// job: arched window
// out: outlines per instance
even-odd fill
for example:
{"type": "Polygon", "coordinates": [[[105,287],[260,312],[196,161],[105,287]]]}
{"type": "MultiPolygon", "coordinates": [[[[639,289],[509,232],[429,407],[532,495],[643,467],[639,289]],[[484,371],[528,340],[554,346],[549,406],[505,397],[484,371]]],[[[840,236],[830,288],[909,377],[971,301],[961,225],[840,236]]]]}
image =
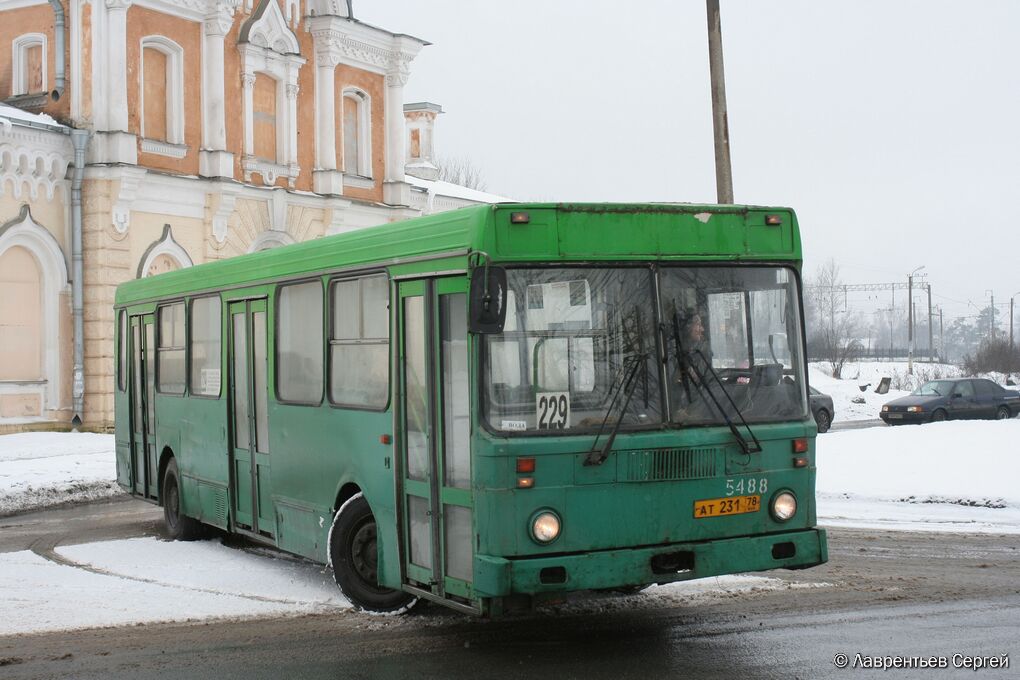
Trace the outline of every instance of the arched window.
{"type": "Polygon", "coordinates": [[[192,266],[193,262],[185,249],[174,240],[170,224],[165,224],[161,238],[153,242],[143,254],[136,273],[138,279],[192,266]]]}
{"type": "Polygon", "coordinates": [[[65,322],[69,321],[66,295],[70,293],[66,264],[60,246],[49,231],[34,221],[27,206],[23,207],[18,217],[0,226],[0,314],[0,390],[0,395],[8,394],[7,415],[32,416],[59,408],[67,380],[60,368],[65,322]],[[18,383],[5,385],[3,381],[18,383]]]}
{"type": "Polygon", "coordinates": [[[37,380],[42,377],[43,309],[41,274],[38,264],[30,251],[20,245],[10,248],[0,256],[0,288],[5,292],[0,297],[0,345],[5,349],[0,355],[0,380],[37,380]]]}
{"type": "Polygon", "coordinates": [[[20,36],[13,41],[12,48],[12,96],[38,93],[47,91],[48,87],[47,54],[47,43],[45,34],[31,33],[20,36]]]}
{"type": "Polygon", "coordinates": [[[183,50],[177,43],[162,36],[149,36],[141,40],[140,90],[141,112],[141,132],[143,139],[164,144],[143,144],[142,151],[182,157],[187,149],[175,149],[167,145],[184,145],[183,68],[183,50]]]}
{"type": "Polygon", "coordinates": [[[372,178],[371,151],[371,112],[370,100],[366,92],[353,88],[347,88],[343,91],[341,113],[341,130],[343,157],[343,171],[345,175],[368,178],[372,178]]]}

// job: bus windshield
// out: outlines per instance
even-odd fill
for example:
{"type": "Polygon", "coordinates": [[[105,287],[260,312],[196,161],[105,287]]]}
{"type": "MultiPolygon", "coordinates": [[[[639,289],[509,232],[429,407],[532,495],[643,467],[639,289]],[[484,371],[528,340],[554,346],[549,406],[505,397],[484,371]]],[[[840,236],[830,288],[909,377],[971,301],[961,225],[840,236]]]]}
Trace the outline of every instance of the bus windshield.
{"type": "Polygon", "coordinates": [[[750,423],[799,419],[807,416],[796,278],[789,269],[778,267],[721,266],[717,267],[668,266],[659,268],[508,268],[508,311],[503,333],[485,336],[485,418],[492,429],[509,433],[554,430],[590,431],[619,422],[623,429],[650,426],[718,425],[741,416],[750,423]],[[631,397],[621,394],[626,383],[631,397]],[[660,347],[659,337],[669,341],[660,347]]]}

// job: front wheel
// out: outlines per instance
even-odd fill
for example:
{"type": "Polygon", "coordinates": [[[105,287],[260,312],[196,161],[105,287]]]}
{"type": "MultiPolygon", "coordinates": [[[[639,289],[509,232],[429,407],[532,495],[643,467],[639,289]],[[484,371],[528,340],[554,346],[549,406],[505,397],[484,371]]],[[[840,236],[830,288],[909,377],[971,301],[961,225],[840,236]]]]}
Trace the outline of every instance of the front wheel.
{"type": "Polygon", "coordinates": [[[1001,420],[1008,419],[1012,417],[1011,412],[1008,407],[1004,406],[1000,406],[998,410],[996,415],[996,419],[1001,420]]]}
{"type": "Polygon", "coordinates": [[[164,510],[164,520],[168,536],[173,540],[191,541],[200,538],[202,534],[202,524],[194,519],[181,514],[180,501],[181,496],[180,487],[180,476],[175,458],[171,458],[164,474],[161,498],[164,510]]]}
{"type": "Polygon", "coordinates": [[[369,506],[362,493],[358,493],[345,502],[337,513],[330,532],[328,550],[330,563],[337,585],[346,598],[359,609],[373,613],[402,613],[408,611],[419,599],[403,591],[380,587],[377,577],[378,555],[376,522],[369,506]]]}
{"type": "Polygon", "coordinates": [[[831,423],[831,418],[828,413],[828,412],[823,409],[815,413],[815,419],[817,426],[817,431],[819,434],[827,432],[829,430],[831,423]]]}
{"type": "Polygon", "coordinates": [[[938,409],[933,412],[932,417],[932,422],[941,422],[947,420],[947,414],[945,410],[941,409],[938,409]]]}

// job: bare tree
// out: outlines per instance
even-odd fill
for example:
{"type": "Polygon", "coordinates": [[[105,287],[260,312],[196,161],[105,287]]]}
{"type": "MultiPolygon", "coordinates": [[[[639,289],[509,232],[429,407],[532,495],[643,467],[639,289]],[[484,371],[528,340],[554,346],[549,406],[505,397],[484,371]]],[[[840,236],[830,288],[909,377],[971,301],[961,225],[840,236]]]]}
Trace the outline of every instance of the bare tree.
{"type": "Polygon", "coordinates": [[[861,325],[858,315],[850,311],[846,304],[839,268],[835,260],[831,259],[818,270],[809,293],[812,300],[812,306],[816,311],[815,324],[808,334],[810,345],[814,345],[814,350],[830,364],[831,376],[840,379],[844,365],[857,359],[863,348],[858,336],[861,325]]]}
{"type": "Polygon", "coordinates": [[[480,191],[486,191],[486,182],[481,171],[470,159],[463,157],[438,157],[433,160],[439,171],[439,179],[448,182],[480,191]]]}

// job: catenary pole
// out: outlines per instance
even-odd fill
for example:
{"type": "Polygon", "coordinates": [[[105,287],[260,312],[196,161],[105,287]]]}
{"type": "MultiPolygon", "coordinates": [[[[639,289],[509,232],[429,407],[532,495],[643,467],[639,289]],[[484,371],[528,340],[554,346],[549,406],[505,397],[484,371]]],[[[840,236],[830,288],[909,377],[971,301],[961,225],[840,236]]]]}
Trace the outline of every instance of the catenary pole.
{"type": "Polygon", "coordinates": [[[710,72],[716,170],[717,198],[719,204],[734,204],[728,132],[728,120],[726,102],[719,0],[707,0],[707,8],[710,72]]]}

